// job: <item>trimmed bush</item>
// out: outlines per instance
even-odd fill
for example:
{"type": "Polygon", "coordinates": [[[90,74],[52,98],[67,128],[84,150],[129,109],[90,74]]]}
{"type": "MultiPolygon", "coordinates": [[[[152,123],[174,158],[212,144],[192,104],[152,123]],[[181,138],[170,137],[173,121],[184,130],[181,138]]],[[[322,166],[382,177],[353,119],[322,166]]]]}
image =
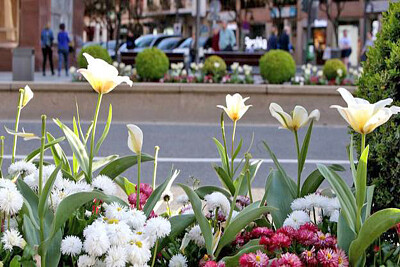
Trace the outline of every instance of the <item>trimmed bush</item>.
{"type": "Polygon", "coordinates": [[[138,74],[141,80],[146,81],[157,81],[163,77],[168,72],[169,68],[169,60],[164,52],[157,48],[147,48],[138,54],[135,59],[136,63],[137,74],[138,74]]]}
{"type": "Polygon", "coordinates": [[[87,68],[87,63],[86,59],[83,55],[83,53],[87,53],[94,57],[95,58],[99,58],[104,60],[111,65],[112,61],[112,60],[106,49],[99,45],[93,45],[82,48],[78,56],[77,62],[78,60],[78,66],[81,68],[87,68]]]}
{"type": "Polygon", "coordinates": [[[323,67],[323,73],[325,77],[329,80],[334,80],[338,77],[339,77],[337,72],[339,68],[340,69],[342,70],[342,76],[339,78],[342,78],[346,77],[347,72],[346,67],[342,61],[338,59],[331,59],[326,61],[323,67]]]}
{"type": "MultiPolygon", "coordinates": [[[[400,12],[400,2],[390,4],[388,12],[383,13],[382,28],[374,44],[367,53],[367,61],[363,64],[364,71],[358,82],[358,89],[355,96],[364,98],[373,103],[389,97],[394,100],[393,105],[400,106],[400,12]]],[[[379,127],[373,132],[367,135],[367,144],[369,144],[368,181],[368,185],[375,184],[375,192],[373,202],[373,210],[376,211],[385,208],[393,207],[400,208],[400,180],[399,176],[400,170],[400,115],[394,115],[388,122],[379,127]]],[[[358,148],[360,144],[360,140],[358,140],[358,148]]]]}
{"type": "Polygon", "coordinates": [[[221,57],[214,55],[207,58],[204,63],[203,71],[204,71],[206,75],[208,74],[212,74],[216,73],[217,75],[222,76],[226,73],[226,64],[224,60],[221,57]],[[216,69],[215,64],[216,63],[220,64],[219,65],[216,69]]]}
{"type": "Polygon", "coordinates": [[[281,50],[271,50],[262,56],[259,62],[260,72],[261,76],[271,84],[281,84],[290,81],[293,76],[294,78],[296,71],[296,66],[295,62],[292,57],[288,52],[281,50]]]}

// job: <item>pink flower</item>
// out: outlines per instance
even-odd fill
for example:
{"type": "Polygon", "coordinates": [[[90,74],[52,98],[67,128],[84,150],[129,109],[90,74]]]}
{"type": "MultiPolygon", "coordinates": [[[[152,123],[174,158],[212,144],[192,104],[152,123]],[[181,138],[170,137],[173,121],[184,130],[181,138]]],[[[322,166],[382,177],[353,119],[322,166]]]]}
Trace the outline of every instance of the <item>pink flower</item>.
{"type": "Polygon", "coordinates": [[[274,234],[274,232],[273,230],[268,228],[269,227],[257,227],[253,229],[250,234],[251,238],[259,238],[263,236],[270,237],[274,234]]]}
{"type": "Polygon", "coordinates": [[[320,249],[317,254],[317,258],[320,264],[324,267],[337,267],[339,266],[338,261],[338,255],[336,252],[329,248],[325,248],[327,249],[320,249]]]}
{"type": "Polygon", "coordinates": [[[305,250],[305,251],[301,253],[301,258],[302,262],[306,264],[306,266],[312,267],[317,266],[318,263],[317,260],[315,252],[315,248],[314,247],[310,250],[305,250]]]}
{"type": "Polygon", "coordinates": [[[346,254],[343,250],[338,248],[336,251],[338,258],[338,266],[341,267],[348,267],[349,265],[349,263],[348,258],[346,254]]]}
{"type": "Polygon", "coordinates": [[[282,233],[291,238],[293,238],[296,234],[296,230],[293,228],[289,226],[285,226],[281,228],[276,231],[276,233],[282,233]]]}
{"type": "Polygon", "coordinates": [[[325,234],[319,231],[318,233],[317,231],[317,237],[318,239],[316,243],[316,246],[320,248],[335,248],[336,246],[337,241],[335,237],[334,237],[330,234],[329,233],[325,234]]]}
{"type": "MultiPolygon", "coordinates": [[[[133,193],[128,196],[128,200],[132,207],[132,208],[136,208],[136,202],[137,194],[135,193],[133,193]]],[[[140,208],[142,208],[147,201],[148,197],[143,193],[144,194],[140,194],[140,208]]]]}
{"type": "Polygon", "coordinates": [[[300,267],[304,266],[298,256],[294,254],[290,253],[286,253],[280,256],[282,257],[278,259],[276,259],[272,262],[271,267],[300,267]]]}
{"type": "Polygon", "coordinates": [[[202,266],[205,267],[218,267],[218,266],[217,262],[213,261],[208,261],[202,266]]]}
{"type": "Polygon", "coordinates": [[[267,267],[269,263],[269,259],[267,255],[258,250],[256,253],[252,253],[244,254],[240,257],[239,262],[240,266],[243,267],[267,267]]]}
{"type": "Polygon", "coordinates": [[[300,226],[299,230],[307,230],[311,231],[315,233],[318,232],[319,229],[318,228],[315,224],[308,222],[300,226]]]}
{"type": "Polygon", "coordinates": [[[236,203],[236,207],[240,209],[238,210],[242,210],[242,209],[250,204],[250,198],[246,196],[240,195],[237,198],[236,203]]]}
{"type": "Polygon", "coordinates": [[[270,240],[270,245],[269,250],[272,251],[277,250],[275,249],[285,248],[289,247],[291,245],[291,241],[290,237],[289,237],[283,233],[277,233],[273,235],[270,240]]]}
{"type": "Polygon", "coordinates": [[[301,244],[306,246],[313,245],[318,241],[318,239],[317,235],[313,232],[309,230],[300,228],[297,232],[296,236],[296,240],[301,244]]]}
{"type": "MultiPolygon", "coordinates": [[[[146,195],[148,199],[148,197],[152,194],[153,190],[150,184],[145,183],[141,183],[140,186],[140,193],[142,193],[146,195]]],[[[137,187],[136,185],[136,189],[137,191],[137,187]]]]}

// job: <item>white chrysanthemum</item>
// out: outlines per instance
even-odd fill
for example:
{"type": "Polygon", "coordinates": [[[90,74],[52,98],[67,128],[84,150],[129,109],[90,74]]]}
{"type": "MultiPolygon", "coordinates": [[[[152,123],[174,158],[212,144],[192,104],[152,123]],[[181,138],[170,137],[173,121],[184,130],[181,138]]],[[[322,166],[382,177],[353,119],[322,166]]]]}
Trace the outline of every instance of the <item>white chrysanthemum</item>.
{"type": "Polygon", "coordinates": [[[37,184],[38,184],[36,180],[35,179],[35,174],[29,174],[31,175],[25,176],[24,181],[30,188],[34,190],[37,189],[37,184]]]}
{"type": "Polygon", "coordinates": [[[291,208],[293,211],[296,210],[306,210],[308,204],[304,198],[298,198],[294,200],[291,204],[291,208]]]}
{"type": "Polygon", "coordinates": [[[127,217],[127,222],[129,226],[136,230],[142,229],[144,226],[146,222],[146,216],[143,212],[143,211],[135,209],[132,209],[127,212],[128,216],[127,217]]]}
{"type": "Polygon", "coordinates": [[[193,241],[196,245],[200,247],[204,247],[205,245],[205,240],[203,236],[199,225],[195,225],[188,233],[187,238],[188,236],[189,240],[193,241]]]}
{"type": "Polygon", "coordinates": [[[304,197],[306,208],[307,209],[311,211],[314,208],[321,208],[325,204],[327,199],[326,197],[319,194],[314,194],[316,193],[312,194],[311,194],[304,197]]]}
{"type": "Polygon", "coordinates": [[[179,205],[184,206],[188,204],[189,204],[189,199],[187,195],[185,194],[181,194],[183,195],[179,195],[176,199],[176,201],[179,205]]]}
{"type": "Polygon", "coordinates": [[[115,223],[107,224],[106,228],[108,237],[110,241],[111,245],[117,246],[121,246],[126,244],[131,238],[133,234],[128,225],[121,221],[117,223],[115,223]]]}
{"type": "Polygon", "coordinates": [[[5,188],[1,188],[0,191],[0,210],[6,214],[9,215],[13,215],[17,213],[22,207],[23,203],[23,198],[21,194],[16,190],[12,190],[5,188]]]}
{"type": "Polygon", "coordinates": [[[82,243],[80,239],[76,236],[68,236],[64,238],[61,243],[61,252],[63,255],[74,256],[78,255],[81,253],[82,247],[82,243]]]}
{"type": "Polygon", "coordinates": [[[330,219],[328,219],[332,222],[336,222],[337,223],[339,219],[339,214],[341,213],[337,210],[334,210],[330,215],[330,219]]]}
{"type": "Polygon", "coordinates": [[[18,247],[22,249],[25,247],[26,243],[25,241],[17,230],[11,229],[10,230],[6,230],[3,234],[1,241],[3,244],[3,248],[6,250],[12,251],[13,247],[18,247]]]}
{"type": "Polygon", "coordinates": [[[74,182],[74,181],[65,182],[65,183],[63,188],[67,195],[69,195],[80,192],[88,192],[92,191],[92,189],[90,185],[84,181],[74,182]]]}
{"type": "Polygon", "coordinates": [[[101,190],[106,194],[108,195],[112,195],[116,194],[117,190],[116,184],[108,177],[104,175],[99,175],[93,180],[92,185],[94,187],[101,190]]]}
{"type": "Polygon", "coordinates": [[[207,195],[203,198],[206,200],[207,204],[207,209],[214,212],[218,208],[221,213],[225,216],[227,216],[229,213],[230,207],[230,203],[226,196],[219,192],[214,192],[214,193],[207,195]]]}
{"type": "Polygon", "coordinates": [[[169,262],[169,267],[187,267],[187,258],[181,254],[177,254],[173,256],[172,257],[169,262]]]}
{"type": "Polygon", "coordinates": [[[11,190],[17,190],[17,188],[14,182],[11,180],[3,178],[2,180],[0,177],[0,188],[5,188],[11,190]]]}
{"type": "Polygon", "coordinates": [[[90,236],[97,233],[102,232],[106,233],[106,225],[103,221],[102,219],[99,219],[95,221],[90,225],[89,225],[84,229],[83,234],[85,238],[89,237],[90,236]]]}
{"type": "Polygon", "coordinates": [[[66,196],[67,198],[67,194],[62,190],[57,189],[53,189],[51,193],[51,206],[55,212],[55,210],[56,210],[63,199],[65,199],[66,196]]]}
{"type": "Polygon", "coordinates": [[[78,259],[77,265],[79,266],[77,267],[90,267],[94,266],[96,262],[96,258],[88,255],[81,255],[78,259]]]}
{"type": "Polygon", "coordinates": [[[29,162],[24,162],[26,161],[22,160],[11,164],[8,169],[8,173],[11,175],[15,175],[20,172],[23,177],[34,173],[35,172],[37,168],[36,167],[33,163],[29,162]]]}
{"type": "Polygon", "coordinates": [[[167,190],[166,191],[165,190],[161,196],[161,199],[166,202],[172,202],[173,200],[173,193],[171,191],[167,190]]]}
{"type": "Polygon", "coordinates": [[[333,212],[338,211],[340,208],[340,203],[338,199],[339,198],[326,198],[326,200],[324,204],[322,206],[323,212],[325,217],[326,216],[331,216],[333,212]]]}
{"type": "Polygon", "coordinates": [[[85,240],[83,244],[83,248],[89,255],[94,256],[100,256],[106,253],[109,248],[111,244],[106,231],[106,227],[104,223],[99,220],[97,220],[90,225],[86,227],[83,233],[85,237],[85,240]]]}
{"type": "Polygon", "coordinates": [[[285,220],[283,225],[285,226],[289,226],[295,229],[299,229],[300,226],[308,222],[310,222],[310,218],[309,216],[306,212],[302,211],[293,211],[285,220]]]}
{"type": "Polygon", "coordinates": [[[151,256],[151,253],[149,245],[147,241],[145,240],[136,239],[132,239],[128,244],[126,248],[126,251],[129,263],[135,266],[146,266],[146,263],[150,260],[151,256]]]}
{"type": "Polygon", "coordinates": [[[124,267],[126,266],[127,258],[126,252],[124,248],[125,247],[112,246],[108,251],[104,263],[105,261],[106,266],[111,267],[124,267]]]}
{"type": "Polygon", "coordinates": [[[157,239],[162,238],[168,235],[171,231],[171,226],[170,222],[166,219],[162,217],[155,217],[157,218],[152,218],[148,220],[144,228],[144,234],[146,238],[148,238],[149,242],[151,246],[155,243],[157,239]]]}
{"type": "MultiPolygon", "coordinates": [[[[33,190],[37,190],[39,186],[39,169],[36,169],[33,174],[31,174],[25,177],[24,180],[33,190]]],[[[43,167],[42,186],[44,187],[45,184],[48,179],[56,168],[56,166],[54,165],[48,165],[43,167]]],[[[55,182],[54,183],[54,187],[58,188],[62,188],[62,184],[63,180],[61,172],[59,171],[56,176],[55,182]]]]}
{"type": "Polygon", "coordinates": [[[116,202],[114,202],[106,206],[105,211],[105,215],[107,218],[111,218],[116,219],[120,221],[126,220],[127,216],[127,208],[123,206],[116,202]]]}

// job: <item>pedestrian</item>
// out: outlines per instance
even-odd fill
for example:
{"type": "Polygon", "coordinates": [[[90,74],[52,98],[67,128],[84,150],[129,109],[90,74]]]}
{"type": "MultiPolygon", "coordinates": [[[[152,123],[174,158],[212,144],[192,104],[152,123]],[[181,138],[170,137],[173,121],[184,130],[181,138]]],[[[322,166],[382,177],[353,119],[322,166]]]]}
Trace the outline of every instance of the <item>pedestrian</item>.
{"type": "Polygon", "coordinates": [[[348,36],[347,30],[344,30],[343,32],[343,36],[340,40],[339,42],[339,46],[341,50],[341,56],[342,60],[346,67],[347,69],[349,66],[349,56],[350,56],[352,52],[351,45],[351,41],[349,37],[348,36]]]}
{"type": "Polygon", "coordinates": [[[374,42],[373,41],[373,37],[371,32],[368,32],[367,34],[367,38],[365,42],[364,46],[361,53],[361,61],[366,61],[367,57],[366,53],[368,52],[369,48],[373,46],[374,42]]]}
{"type": "Polygon", "coordinates": [[[135,38],[133,33],[130,29],[127,36],[126,44],[126,48],[130,50],[130,49],[134,49],[135,47],[135,38]]]}
{"type": "Polygon", "coordinates": [[[285,51],[289,52],[290,44],[290,39],[289,35],[290,29],[288,26],[285,26],[282,33],[279,38],[278,48],[285,51]]]}
{"type": "Polygon", "coordinates": [[[48,57],[49,61],[49,62],[52,75],[54,75],[53,61],[52,54],[52,47],[54,39],[53,33],[51,29],[50,28],[50,23],[47,23],[47,24],[41,33],[41,45],[43,57],[42,68],[44,77],[46,74],[46,63],[48,57]]]}
{"type": "Polygon", "coordinates": [[[222,51],[233,51],[233,47],[234,47],[236,43],[236,39],[233,31],[232,30],[227,28],[227,20],[226,22],[225,20],[221,22],[222,27],[219,32],[219,49],[222,51]]]}
{"type": "Polygon", "coordinates": [[[68,65],[69,45],[70,39],[69,39],[67,31],[65,31],[65,24],[61,23],[59,27],[60,30],[58,34],[58,61],[58,76],[62,75],[61,74],[62,65],[62,61],[64,61],[65,70],[66,72],[66,76],[68,76],[68,65]]]}
{"type": "Polygon", "coordinates": [[[220,50],[219,47],[219,30],[220,32],[218,25],[214,25],[213,28],[213,33],[211,41],[212,42],[211,46],[214,52],[216,52],[220,50]]]}
{"type": "Polygon", "coordinates": [[[277,30],[276,26],[272,26],[271,30],[271,34],[269,38],[268,37],[267,46],[267,51],[269,51],[273,49],[278,49],[278,45],[277,30]]]}

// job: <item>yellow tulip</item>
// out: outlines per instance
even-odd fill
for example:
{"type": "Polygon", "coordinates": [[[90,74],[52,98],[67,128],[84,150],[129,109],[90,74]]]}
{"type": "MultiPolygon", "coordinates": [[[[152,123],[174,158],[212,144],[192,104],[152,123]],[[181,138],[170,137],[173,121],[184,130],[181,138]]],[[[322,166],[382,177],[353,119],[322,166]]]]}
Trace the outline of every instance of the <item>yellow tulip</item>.
{"type": "Polygon", "coordinates": [[[88,63],[87,69],[79,69],[78,72],[82,74],[86,79],[95,91],[100,94],[105,94],[111,91],[117,86],[123,82],[124,82],[131,86],[133,85],[133,83],[128,76],[118,76],[118,70],[114,66],[109,64],[103,60],[98,58],[94,58],[90,55],[86,53],[83,53],[88,63]]]}
{"type": "Polygon", "coordinates": [[[133,124],[129,124],[127,125],[128,131],[128,146],[131,151],[137,154],[141,154],[142,147],[143,141],[143,133],[141,129],[137,126],[133,124]]]}
{"type": "Polygon", "coordinates": [[[312,111],[309,116],[307,111],[304,107],[300,106],[296,106],[293,111],[291,116],[283,110],[281,106],[275,103],[271,103],[269,108],[271,115],[279,121],[282,126],[281,128],[284,128],[292,131],[296,131],[300,128],[307,124],[310,119],[318,121],[320,117],[320,112],[316,109],[312,111]]]}
{"type": "Polygon", "coordinates": [[[32,91],[28,85],[27,84],[23,90],[24,94],[23,92],[22,108],[27,105],[29,101],[33,98],[34,95],[32,91]]]}
{"type": "Polygon", "coordinates": [[[244,98],[239,94],[237,93],[232,96],[231,94],[226,95],[226,107],[225,107],[221,105],[217,105],[217,107],[223,109],[226,113],[231,119],[231,120],[235,122],[241,118],[245,113],[251,105],[246,106],[244,102],[250,98],[248,97],[244,98]]]}
{"type": "Polygon", "coordinates": [[[373,104],[369,103],[367,100],[359,98],[354,98],[352,94],[344,88],[339,88],[337,91],[339,92],[346,103],[347,103],[348,107],[343,107],[336,105],[332,105],[331,108],[336,108],[340,114],[355,131],[361,134],[367,134],[373,131],[374,129],[388,121],[391,116],[396,114],[400,112],[400,107],[395,106],[387,107],[386,106],[391,104],[394,101],[390,98],[385,99],[373,104]]]}

